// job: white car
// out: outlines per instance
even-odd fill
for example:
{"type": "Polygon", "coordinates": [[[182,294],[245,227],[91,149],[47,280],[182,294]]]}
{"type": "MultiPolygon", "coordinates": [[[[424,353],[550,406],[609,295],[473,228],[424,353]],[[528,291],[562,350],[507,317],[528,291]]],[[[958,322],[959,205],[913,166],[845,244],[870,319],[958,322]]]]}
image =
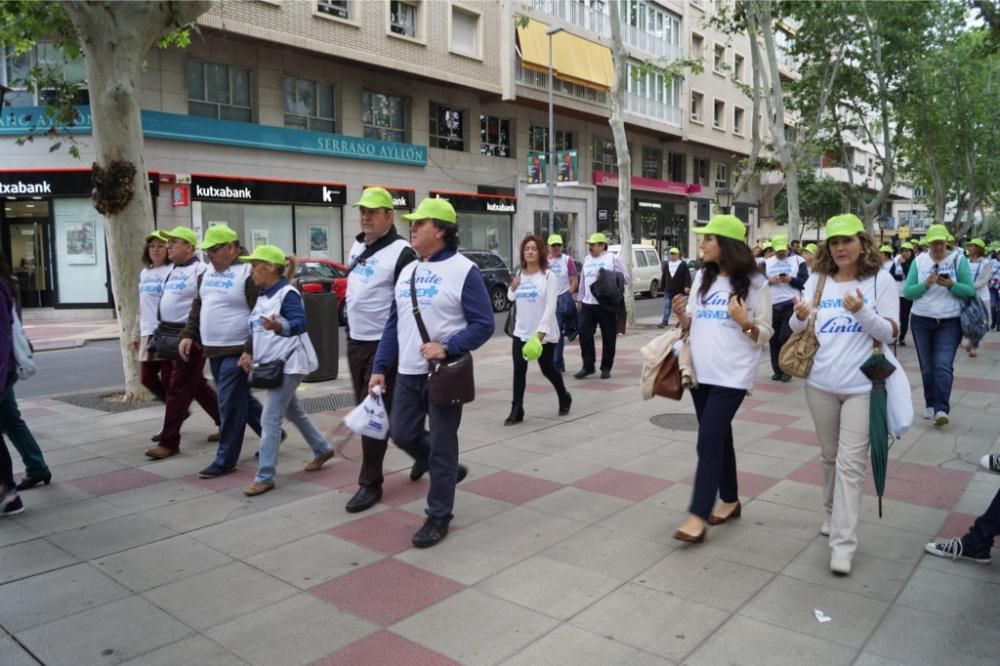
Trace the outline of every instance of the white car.
{"type": "MultiPolygon", "coordinates": [[[[644,293],[652,297],[660,295],[661,262],[654,246],[642,244],[640,245],[632,245],[632,269],[630,277],[634,294],[644,293]]],[[[621,245],[610,245],[607,250],[620,259],[621,245]]]]}

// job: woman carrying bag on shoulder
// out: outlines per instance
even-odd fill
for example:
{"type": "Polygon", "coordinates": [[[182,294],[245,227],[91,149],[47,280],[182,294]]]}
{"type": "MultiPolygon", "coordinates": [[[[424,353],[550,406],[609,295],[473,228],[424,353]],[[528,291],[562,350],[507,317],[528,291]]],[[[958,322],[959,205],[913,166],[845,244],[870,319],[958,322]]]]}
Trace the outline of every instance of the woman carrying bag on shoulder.
{"type": "Polygon", "coordinates": [[[745,226],[735,215],[717,215],[705,226],[694,230],[702,236],[700,247],[704,266],[693,280],[690,299],[682,295],[675,296],[673,305],[682,329],[688,330],[692,361],[699,385],[691,391],[699,424],[697,445],[698,461],[689,517],[674,534],[674,539],[694,543],[703,542],[708,525],[719,525],[742,514],[739,500],[732,420],[755,380],[762,351],[772,336],[770,291],[745,240],[745,226]],[[713,513],[717,494],[722,503],[713,513]]]}
{"type": "Polygon", "coordinates": [[[260,495],[274,488],[278,450],[281,439],[283,418],[287,417],[301,433],[314,454],[314,459],[305,467],[305,471],[318,471],[335,453],[315,426],[296,397],[296,390],[303,378],[318,367],[318,360],[307,332],[307,323],[301,295],[288,282],[295,272],[295,262],[276,246],[260,245],[249,255],[238,259],[253,264],[251,278],[260,291],[256,304],[250,315],[251,351],[245,352],[239,360],[240,367],[250,374],[250,386],[268,387],[261,418],[261,441],[258,471],[254,482],[242,491],[249,496],[260,495]]]}
{"type": "Polygon", "coordinates": [[[814,326],[819,345],[806,381],[806,398],[820,445],[824,479],[824,505],[829,516],[820,529],[821,534],[828,535],[831,551],[830,570],[839,575],[849,575],[857,543],[856,529],[859,518],[869,444],[869,399],[873,384],[860,369],[872,354],[874,341],[881,343],[884,354],[898,334],[899,296],[893,277],[883,269],[879,251],[858,217],[846,214],[833,217],[826,224],[826,241],[819,246],[812,275],[806,283],[803,298],[796,299],[791,324],[793,332],[804,331],[818,299],[814,326]],[[816,293],[821,284],[822,292],[817,300],[816,293]]]}
{"type": "Polygon", "coordinates": [[[521,268],[508,290],[508,297],[516,314],[512,333],[513,395],[511,412],[503,425],[512,425],[522,422],[524,417],[523,400],[529,361],[536,359],[543,374],[553,386],[557,395],[560,415],[568,414],[572,400],[554,363],[555,352],[560,336],[556,315],[556,308],[559,296],[556,276],[547,268],[547,249],[539,236],[527,235],[522,241],[520,250],[521,268]]]}

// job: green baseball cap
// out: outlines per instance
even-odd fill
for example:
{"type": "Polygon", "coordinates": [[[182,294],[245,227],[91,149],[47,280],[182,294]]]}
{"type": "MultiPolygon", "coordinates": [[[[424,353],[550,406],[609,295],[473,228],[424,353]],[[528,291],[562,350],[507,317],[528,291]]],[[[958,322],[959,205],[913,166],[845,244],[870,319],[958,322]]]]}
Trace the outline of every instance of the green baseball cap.
{"type": "Polygon", "coordinates": [[[906,249],[911,251],[915,248],[911,242],[905,242],[900,245],[900,249],[906,249]]]}
{"type": "Polygon", "coordinates": [[[772,249],[773,249],[772,244],[770,241],[765,241],[761,246],[763,250],[772,249]]]}
{"type": "Polygon", "coordinates": [[[363,189],[361,198],[351,206],[355,207],[360,207],[370,209],[393,209],[394,205],[392,195],[385,189],[381,187],[371,187],[363,189]]]}
{"type": "Polygon", "coordinates": [[[854,236],[865,232],[864,225],[860,219],[855,215],[851,214],[841,214],[828,219],[825,226],[826,235],[827,239],[840,236],[845,237],[854,236]]]}
{"type": "Polygon", "coordinates": [[[202,242],[197,245],[198,249],[207,249],[219,245],[227,244],[236,241],[238,238],[236,231],[225,225],[217,224],[209,227],[204,234],[202,242]]]}
{"type": "Polygon", "coordinates": [[[985,250],[986,246],[985,242],[981,239],[975,238],[971,240],[965,245],[974,245],[979,247],[985,250]]]}
{"type": "Polygon", "coordinates": [[[816,254],[818,250],[818,246],[814,243],[810,243],[806,245],[804,249],[808,252],[812,254],[816,254]]]}
{"type": "Polygon", "coordinates": [[[604,233],[600,232],[596,232],[591,234],[587,241],[588,245],[600,243],[607,245],[609,241],[607,237],[604,233]]]}
{"type": "Polygon", "coordinates": [[[551,234],[547,240],[547,244],[551,246],[556,244],[561,245],[563,244],[563,237],[559,234],[551,234]]]}
{"type": "Polygon", "coordinates": [[[879,248],[879,252],[882,253],[889,254],[893,254],[893,250],[891,246],[887,245],[883,245],[879,248]]]}
{"type": "Polygon", "coordinates": [[[771,241],[772,247],[776,252],[781,251],[786,251],[788,248],[788,240],[786,236],[782,235],[778,235],[773,237],[771,241]]]}
{"type": "Polygon", "coordinates": [[[522,348],[522,357],[528,361],[534,361],[539,359],[543,351],[543,347],[541,342],[535,334],[529,340],[525,342],[522,348]]]}
{"type": "Polygon", "coordinates": [[[949,232],[947,238],[948,242],[954,242],[955,240],[955,236],[950,233],[949,232]]]}
{"type": "Polygon", "coordinates": [[[669,254],[680,254],[680,250],[676,247],[671,247],[669,250],[669,254]]]}
{"type": "Polygon", "coordinates": [[[947,242],[950,235],[945,226],[941,224],[935,224],[928,227],[927,232],[924,238],[924,243],[928,244],[932,242],[939,241],[947,242]]]}
{"type": "Polygon", "coordinates": [[[148,234],[145,238],[145,242],[147,243],[152,240],[157,240],[165,242],[168,240],[160,230],[156,230],[148,234]]]}
{"type": "Polygon", "coordinates": [[[746,229],[740,219],[732,215],[715,215],[706,226],[694,229],[695,234],[710,234],[744,242],[746,235],[746,229]]]}
{"type": "Polygon", "coordinates": [[[253,253],[248,256],[239,257],[239,261],[244,262],[252,262],[256,261],[269,263],[277,265],[283,265],[286,260],[286,255],[281,249],[273,245],[259,245],[254,249],[253,253]]]}
{"type": "Polygon", "coordinates": [[[173,239],[183,240],[193,246],[196,246],[198,241],[195,232],[191,228],[183,226],[178,226],[169,231],[163,231],[159,232],[168,240],[173,239]]]}
{"type": "Polygon", "coordinates": [[[457,215],[454,208],[446,199],[440,198],[432,198],[428,197],[423,199],[416,210],[411,213],[401,216],[405,219],[411,221],[417,221],[427,219],[433,219],[445,223],[456,224],[457,215]]]}

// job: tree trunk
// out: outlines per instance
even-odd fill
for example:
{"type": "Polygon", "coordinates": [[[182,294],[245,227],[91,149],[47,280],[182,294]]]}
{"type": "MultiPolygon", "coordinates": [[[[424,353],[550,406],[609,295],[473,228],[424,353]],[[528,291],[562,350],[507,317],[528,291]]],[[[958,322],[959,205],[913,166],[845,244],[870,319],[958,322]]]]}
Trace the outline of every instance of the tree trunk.
{"type": "MultiPolygon", "coordinates": [[[[631,163],[623,115],[628,72],[628,55],[623,44],[619,0],[614,0],[609,3],[612,40],[612,50],[615,75],[609,97],[610,105],[610,113],[609,124],[612,131],[616,152],[619,175],[618,182],[618,219],[621,250],[619,256],[628,274],[632,276],[632,233],[631,214],[631,163]]],[[[625,301],[628,326],[634,326],[635,319],[633,290],[630,283],[625,290],[625,301]]]]}
{"type": "Polygon", "coordinates": [[[143,62],[148,51],[164,34],[189,23],[210,8],[211,2],[198,0],[190,2],[117,2],[73,1],[64,3],[65,10],[79,33],[86,66],[88,87],[90,92],[93,135],[97,153],[95,165],[106,170],[118,163],[131,164],[135,169],[131,185],[133,193],[124,206],[105,215],[112,289],[117,309],[125,384],[125,400],[145,399],[149,394],[139,381],[138,364],[132,344],[138,333],[138,278],[142,267],[140,257],[144,237],[153,229],[153,204],[148,184],[143,152],[144,145],[140,109],[139,91],[143,62]]]}

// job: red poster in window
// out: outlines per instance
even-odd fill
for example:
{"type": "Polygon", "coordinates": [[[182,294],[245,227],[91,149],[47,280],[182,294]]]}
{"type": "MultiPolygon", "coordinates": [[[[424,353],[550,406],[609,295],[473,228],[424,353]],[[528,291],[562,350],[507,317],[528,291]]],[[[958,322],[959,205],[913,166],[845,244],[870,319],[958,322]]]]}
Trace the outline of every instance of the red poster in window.
{"type": "Polygon", "coordinates": [[[175,185],[172,190],[172,203],[174,207],[185,207],[190,205],[190,187],[187,185],[175,185]]]}

